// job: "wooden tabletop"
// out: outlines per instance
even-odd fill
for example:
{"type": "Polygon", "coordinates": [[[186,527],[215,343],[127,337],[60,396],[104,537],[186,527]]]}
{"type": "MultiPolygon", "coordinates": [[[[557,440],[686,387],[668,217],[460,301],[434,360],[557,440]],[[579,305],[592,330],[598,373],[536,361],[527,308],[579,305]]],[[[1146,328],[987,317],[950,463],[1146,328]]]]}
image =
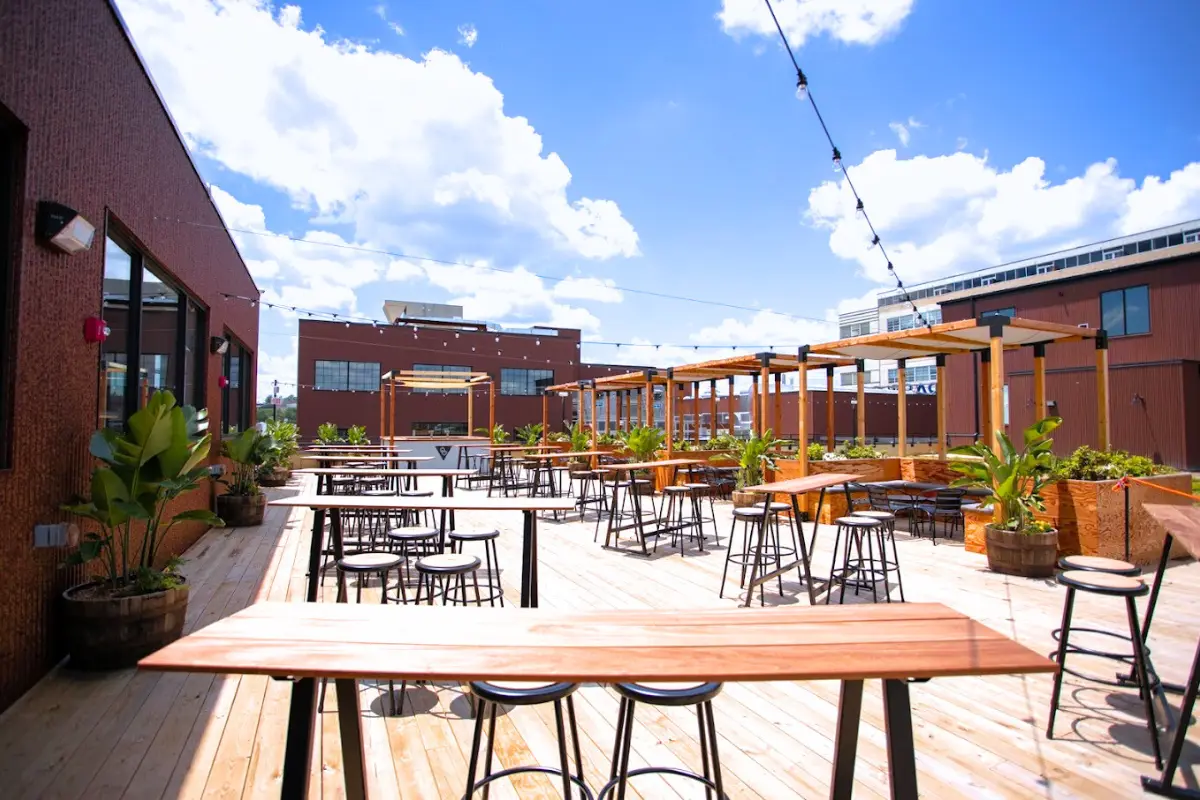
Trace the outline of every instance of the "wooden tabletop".
{"type": "Polygon", "coordinates": [[[569,458],[576,457],[580,458],[598,456],[612,455],[611,451],[581,451],[577,452],[561,452],[532,454],[528,458],[539,459],[548,459],[569,458]]]}
{"type": "Polygon", "coordinates": [[[620,463],[602,466],[603,470],[618,472],[666,467],[674,467],[702,463],[696,459],[668,459],[646,462],[620,463]]]}
{"type": "Polygon", "coordinates": [[[1180,542],[1192,557],[1200,559],[1200,507],[1189,505],[1147,503],[1142,506],[1148,514],[1162,525],[1167,532],[1180,542]]]}
{"type": "Polygon", "coordinates": [[[847,473],[823,473],[803,477],[746,487],[743,491],[762,493],[796,495],[815,491],[855,481],[859,476],[847,473]]]}
{"type": "Polygon", "coordinates": [[[286,497],[270,501],[269,506],[300,507],[320,509],[413,510],[484,511],[569,511],[576,509],[575,498],[530,497],[494,497],[461,495],[449,497],[366,496],[356,495],[315,495],[310,494],[286,497]]]}
{"type": "Polygon", "coordinates": [[[372,455],[355,455],[349,456],[322,454],[302,454],[304,457],[319,460],[337,461],[347,463],[365,463],[390,462],[420,462],[436,460],[433,456],[417,456],[384,454],[372,455]]]}
{"type": "Polygon", "coordinates": [[[253,605],[166,646],[139,662],[142,669],[214,673],[452,681],[480,679],[589,682],[650,681],[864,680],[868,679],[1051,672],[1056,668],[1048,658],[941,604],[908,604],[752,609],[629,610],[593,612],[503,608],[463,608],[394,605],[276,602],[253,605]]]}
{"type": "Polygon", "coordinates": [[[393,476],[426,477],[464,477],[476,474],[474,470],[453,468],[416,468],[412,469],[402,468],[371,468],[304,468],[291,470],[293,474],[304,474],[378,477],[393,476]]]}

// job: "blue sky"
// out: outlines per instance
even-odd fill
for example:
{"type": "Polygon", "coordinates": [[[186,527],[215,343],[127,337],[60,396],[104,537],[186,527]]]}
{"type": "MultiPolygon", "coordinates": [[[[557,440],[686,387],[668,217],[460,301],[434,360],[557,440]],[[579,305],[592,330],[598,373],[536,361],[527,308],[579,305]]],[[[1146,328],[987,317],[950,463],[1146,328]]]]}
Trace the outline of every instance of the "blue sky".
{"type": "MultiPolygon", "coordinates": [[[[835,311],[860,306],[887,284],[883,258],[870,247],[811,109],[794,98],[795,75],[760,0],[610,0],[604,3],[522,2],[305,2],[291,8],[236,0],[119,0],[119,6],[231,227],[563,277],[563,282],[472,267],[450,267],[250,234],[236,236],[265,298],[307,308],[380,318],[384,298],[462,302],[470,315],[514,325],[537,323],[581,327],[587,340],[682,344],[658,349],[584,345],[587,360],[670,363],[722,354],[696,345],[774,345],[788,348],[832,336],[835,311]],[[760,309],[756,312],[638,296],[614,287],[649,289],[760,309]]],[[[988,2],[775,0],[812,90],[900,273],[907,283],[1200,216],[1200,112],[1194,78],[1200,66],[1193,40],[1200,9],[1194,2],[988,2]]],[[[263,309],[259,387],[295,380],[294,315],[263,309]]]]}

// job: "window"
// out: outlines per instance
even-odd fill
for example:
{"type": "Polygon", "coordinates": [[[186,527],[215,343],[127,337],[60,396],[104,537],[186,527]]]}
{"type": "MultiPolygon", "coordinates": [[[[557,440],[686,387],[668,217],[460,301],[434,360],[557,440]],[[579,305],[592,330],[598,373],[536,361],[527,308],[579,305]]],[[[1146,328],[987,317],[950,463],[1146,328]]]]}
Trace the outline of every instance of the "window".
{"type": "Polygon", "coordinates": [[[101,350],[100,424],[116,429],[157,390],[172,391],[180,403],[202,407],[206,405],[204,370],[206,355],[205,309],[169,281],[162,269],[115,231],[105,239],[104,273],[102,283],[103,317],[111,330],[101,350]],[[132,374],[132,365],[136,365],[136,375],[132,374]]]}
{"type": "Polygon", "coordinates": [[[839,373],[839,386],[857,386],[857,372],[849,371],[839,373]]]}
{"type": "Polygon", "coordinates": [[[230,343],[223,358],[223,376],[228,380],[222,396],[222,424],[226,434],[238,433],[249,428],[253,421],[251,413],[253,407],[254,387],[250,385],[252,354],[238,340],[227,334],[230,343]]]}
{"type": "Polygon", "coordinates": [[[983,311],[981,315],[982,317],[995,316],[1004,316],[1010,318],[1015,317],[1015,307],[1008,307],[987,311],[983,311]]]}
{"type": "Polygon", "coordinates": [[[1113,260],[1124,256],[1124,247],[1103,251],[1103,260],[1113,260]]]}
{"type": "Polygon", "coordinates": [[[318,390],[329,390],[340,391],[348,389],[348,362],[340,361],[316,360],[315,365],[314,388],[318,390]]]}
{"type": "Polygon", "coordinates": [[[1150,333],[1150,319],[1148,286],[1142,285],[1119,290],[1105,292],[1100,295],[1102,327],[1110,336],[1118,336],[1150,333]]]}
{"type": "Polygon", "coordinates": [[[1200,243],[1200,229],[1195,231],[1185,232],[1183,235],[1183,239],[1184,243],[1200,243]]]}
{"type": "Polygon", "coordinates": [[[19,240],[16,230],[19,212],[18,199],[23,194],[18,183],[24,145],[24,129],[0,105],[0,468],[10,467],[14,392],[12,367],[15,355],[12,349],[16,342],[15,319],[16,287],[17,274],[15,242],[19,240]]]}
{"type": "MultiPolygon", "coordinates": [[[[444,378],[449,377],[460,377],[464,379],[469,376],[460,373],[471,373],[471,368],[467,366],[439,365],[429,364],[413,364],[413,371],[421,373],[427,373],[432,377],[444,378]]],[[[467,389],[414,388],[413,393],[430,394],[466,394],[467,389]]]]}
{"type": "Polygon", "coordinates": [[[867,335],[873,332],[871,321],[855,323],[840,326],[840,338],[844,339],[867,335]]]}
{"type": "Polygon", "coordinates": [[[532,370],[513,368],[503,368],[501,372],[500,395],[528,396],[540,394],[542,388],[553,385],[553,370],[532,370]]]}
{"type": "Polygon", "coordinates": [[[378,391],[381,377],[380,364],[376,362],[348,362],[348,384],[350,390],[359,391],[378,391]]]}
{"type": "MultiPolygon", "coordinates": [[[[921,365],[906,368],[905,377],[905,384],[921,383],[932,382],[936,381],[936,365],[921,365]]],[[[898,371],[895,367],[888,370],[888,384],[896,384],[898,381],[898,371]]]]}

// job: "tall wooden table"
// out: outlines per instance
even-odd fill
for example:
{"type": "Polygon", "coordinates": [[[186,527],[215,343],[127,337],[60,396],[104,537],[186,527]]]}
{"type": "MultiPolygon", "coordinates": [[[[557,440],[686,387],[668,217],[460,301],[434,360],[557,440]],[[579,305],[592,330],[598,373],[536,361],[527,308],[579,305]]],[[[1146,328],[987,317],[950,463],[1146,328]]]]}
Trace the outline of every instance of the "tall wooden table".
{"type": "MultiPolygon", "coordinates": [[[[1162,526],[1166,532],[1163,548],[1144,622],[1143,637],[1148,637],[1153,614],[1173,544],[1176,538],[1192,557],[1200,560],[1200,507],[1193,506],[1146,503],[1143,509],[1162,526]]],[[[1162,772],[1158,779],[1142,776],[1141,782],[1144,791],[1162,796],[1200,800],[1200,791],[1174,786],[1174,779],[1187,738],[1187,734],[1200,685],[1200,641],[1197,649],[1186,686],[1175,735],[1162,772]]]]}
{"type": "Polygon", "coordinates": [[[793,569],[802,570],[801,577],[806,584],[811,605],[815,603],[814,579],[811,573],[811,555],[815,547],[820,515],[827,489],[841,485],[846,495],[848,514],[853,507],[850,486],[859,476],[847,473],[823,473],[749,487],[742,490],[763,495],[763,523],[759,528],[755,548],[755,556],[746,590],[745,608],[750,606],[754,588],[793,569]],[[765,543],[766,522],[773,496],[778,494],[788,495],[792,508],[793,520],[796,526],[799,549],[796,560],[758,576],[758,565],[762,560],[765,543]],[[817,508],[813,518],[813,529],[811,543],[806,543],[805,533],[801,525],[800,496],[815,491],[819,491],[817,508]]]}
{"type": "Polygon", "coordinates": [[[1052,672],[1056,667],[1048,658],[941,604],[755,609],[704,609],[584,612],[357,604],[264,603],[249,607],[166,646],[140,663],[141,669],[224,674],[257,674],[294,680],[281,792],[284,798],[303,798],[308,790],[318,678],[335,680],[347,796],[353,800],[366,797],[366,770],[357,679],[427,681],[516,680],[612,683],[630,681],[784,681],[839,680],[841,688],[831,783],[831,798],[851,798],[864,681],[882,679],[891,796],[916,800],[918,793],[908,680],[955,676],[1052,672]]]}
{"type": "MultiPolygon", "coordinates": [[[[473,470],[450,468],[402,469],[363,468],[307,468],[292,471],[301,474],[315,474],[318,478],[318,494],[333,494],[333,476],[372,477],[383,477],[413,481],[413,488],[416,488],[416,481],[422,477],[439,477],[442,481],[441,497],[450,497],[454,496],[454,482],[456,478],[470,476],[473,470]]],[[[440,524],[443,531],[447,530],[447,513],[450,530],[455,528],[456,520],[454,512],[442,510],[440,524]]]]}
{"type": "MultiPolygon", "coordinates": [[[[609,508],[609,517],[604,546],[606,548],[619,549],[619,533],[628,530],[635,530],[644,556],[649,554],[646,544],[646,532],[642,513],[641,498],[635,487],[631,485],[629,489],[633,507],[633,521],[625,526],[616,523],[618,504],[618,482],[621,474],[627,474],[631,480],[633,471],[666,468],[672,470],[668,485],[673,485],[676,479],[679,467],[699,463],[697,459],[680,458],[646,462],[618,463],[603,467],[601,471],[614,474],[617,479],[613,481],[612,495],[609,508]]],[[[658,526],[651,534],[659,535],[669,531],[658,526]]],[[[653,491],[653,477],[650,485],[653,491]]]]}

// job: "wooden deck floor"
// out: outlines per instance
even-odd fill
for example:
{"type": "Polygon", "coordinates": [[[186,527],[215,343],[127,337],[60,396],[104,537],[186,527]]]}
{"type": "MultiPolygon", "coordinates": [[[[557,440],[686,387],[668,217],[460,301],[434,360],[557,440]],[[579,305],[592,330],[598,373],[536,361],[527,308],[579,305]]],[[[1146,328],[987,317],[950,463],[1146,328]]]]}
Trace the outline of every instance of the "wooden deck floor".
{"type": "MultiPolygon", "coordinates": [[[[288,697],[287,685],[256,677],[136,673],[84,675],[60,668],[0,716],[0,795],[10,798],[278,797],[288,697]]],[[[1141,794],[1137,776],[1154,772],[1136,693],[1068,679],[1054,742],[1044,737],[1051,676],[940,679],[912,687],[919,782],[924,797],[1128,798],[1141,794]]],[[[775,800],[828,796],[838,686],[832,683],[729,684],[715,703],[721,758],[730,797],[775,800]]],[[[649,559],[603,550],[593,542],[593,525],[574,522],[541,526],[541,605],[586,608],[693,608],[735,605],[717,596],[725,548],[683,558],[668,549],[649,559]]],[[[404,717],[390,716],[379,686],[361,685],[372,798],[460,798],[472,723],[458,686],[410,687],[404,717]]],[[[192,590],[187,628],[195,629],[258,600],[300,599],[310,522],[304,513],[271,509],[262,528],[211,531],[187,555],[192,590]]],[[[1063,592],[1051,582],[1008,578],[985,571],[983,558],[965,552],[959,544],[938,544],[897,535],[907,599],[943,602],[1044,652],[1053,648],[1050,632],[1060,620],[1063,592]]],[[[1188,563],[1170,568],[1151,642],[1156,666],[1166,680],[1184,681],[1200,627],[1200,564],[1188,563]]],[[[696,723],[692,711],[639,709],[631,765],[699,766],[696,723]]],[[[498,761],[504,766],[557,761],[551,709],[523,708],[504,716],[498,726],[498,761]]],[[[596,787],[606,779],[617,711],[617,698],[604,687],[586,686],[576,696],[587,778],[596,787]]],[[[882,710],[878,686],[867,686],[855,796],[884,797],[887,793],[882,710]]],[[[314,797],[341,797],[340,753],[331,691],[310,779],[314,797]]],[[[461,528],[498,527],[507,596],[517,600],[520,514],[460,514],[461,528]]],[[[1120,602],[1081,597],[1075,615],[1116,631],[1125,625],[1120,602]]],[[[493,788],[493,798],[557,798],[548,780],[529,777],[493,788]]],[[[700,797],[694,785],[646,776],[637,785],[638,798],[700,797]]],[[[832,536],[818,542],[818,575],[827,571],[832,536]]],[[[1183,761],[1196,764],[1200,737],[1193,734],[1183,761]]],[[[724,543],[730,507],[717,508],[724,543]]],[[[1196,787],[1196,769],[1187,767],[1181,779],[1196,787]]],[[[787,602],[795,602],[797,585],[785,583],[787,602]]],[[[1099,664],[1098,673],[1112,674],[1112,665],[1099,664]]]]}

